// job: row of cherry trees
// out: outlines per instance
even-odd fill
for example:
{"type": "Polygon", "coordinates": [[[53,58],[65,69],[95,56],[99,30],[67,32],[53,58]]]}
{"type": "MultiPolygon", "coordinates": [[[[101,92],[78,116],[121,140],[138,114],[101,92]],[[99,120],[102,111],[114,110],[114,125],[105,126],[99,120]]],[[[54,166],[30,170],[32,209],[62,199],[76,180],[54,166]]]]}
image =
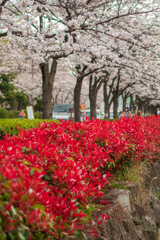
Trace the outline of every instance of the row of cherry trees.
{"type": "MultiPolygon", "coordinates": [[[[26,89],[34,89],[38,91],[42,84],[43,104],[43,118],[51,118],[52,94],[56,77],[59,74],[57,70],[59,62],[63,62],[64,66],[68,67],[75,77],[75,85],[73,95],[76,121],[80,121],[80,114],[79,110],[82,85],[84,80],[89,82],[89,95],[91,112],[91,116],[95,117],[96,111],[96,101],[98,92],[103,84],[103,90],[106,116],[109,116],[109,108],[114,102],[114,117],[117,117],[118,96],[122,95],[125,103],[126,98],[136,95],[144,101],[159,101],[159,65],[158,61],[159,53],[159,31],[158,26],[160,5],[157,0],[136,1],[116,0],[104,0],[100,1],[92,0],[33,0],[24,1],[4,0],[0,0],[0,18],[1,22],[0,43],[1,51],[0,55],[1,65],[1,71],[15,71],[22,76],[17,83],[24,85],[26,89]],[[39,82],[39,78],[33,77],[30,79],[26,79],[26,72],[35,76],[40,68],[42,79],[42,83],[39,82]]],[[[66,77],[66,83],[67,89],[72,89],[73,85],[66,77]]]]}

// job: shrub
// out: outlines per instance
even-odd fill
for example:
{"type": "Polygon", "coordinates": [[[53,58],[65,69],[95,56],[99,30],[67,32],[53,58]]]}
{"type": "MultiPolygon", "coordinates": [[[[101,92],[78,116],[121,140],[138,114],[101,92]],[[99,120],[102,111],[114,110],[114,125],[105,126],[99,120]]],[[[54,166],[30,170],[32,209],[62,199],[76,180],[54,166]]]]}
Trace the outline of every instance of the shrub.
{"type": "Polygon", "coordinates": [[[34,112],[34,118],[37,119],[42,119],[42,112],[38,113],[34,112]]]}
{"type": "MultiPolygon", "coordinates": [[[[44,120],[36,119],[31,120],[27,119],[21,119],[17,118],[19,119],[10,119],[0,120],[0,139],[3,139],[5,135],[5,134],[9,134],[10,136],[17,135],[19,131],[19,129],[28,129],[33,128],[40,125],[39,124],[39,123],[43,123],[44,120]]],[[[46,120],[46,122],[54,121],[52,119],[50,120],[46,120]]]]}
{"type": "MultiPolygon", "coordinates": [[[[0,111],[0,119],[9,118],[19,118],[20,111],[16,110],[8,110],[1,108],[0,111]]],[[[42,114],[41,112],[39,113],[34,112],[34,118],[37,119],[42,119],[42,114]]],[[[28,116],[27,111],[25,108],[24,111],[26,115],[26,119],[28,119],[28,116]]]]}
{"type": "Polygon", "coordinates": [[[118,119],[98,119],[102,121],[103,121],[103,120],[112,122],[113,121],[118,121],[118,119]]]}
{"type": "MultiPolygon", "coordinates": [[[[107,183],[108,173],[102,178],[99,169],[105,163],[108,153],[103,151],[97,144],[92,141],[86,145],[82,142],[78,142],[77,138],[71,136],[74,134],[76,125],[65,122],[58,124],[52,121],[50,124],[44,123],[38,128],[23,131],[16,137],[9,138],[7,135],[0,145],[0,166],[1,170],[0,177],[0,204],[2,207],[0,210],[0,216],[2,233],[4,238],[8,239],[13,238],[18,240],[20,235],[22,239],[62,239],[66,236],[71,237],[81,226],[79,224],[87,218],[86,209],[90,208],[90,202],[103,195],[102,188],[107,183]]],[[[79,129],[82,127],[79,124],[79,129]]]]}
{"type": "Polygon", "coordinates": [[[20,111],[16,110],[8,110],[9,115],[10,113],[14,114],[14,118],[19,118],[20,111]]]}
{"type": "Polygon", "coordinates": [[[7,118],[15,118],[15,114],[12,112],[8,111],[7,114],[7,118]]]}
{"type": "MultiPolygon", "coordinates": [[[[123,118],[118,121],[110,121],[89,120],[79,123],[75,123],[62,121],[58,124],[54,122],[40,124],[39,127],[28,130],[20,131],[18,136],[9,137],[7,134],[0,145],[0,211],[1,233],[2,239],[59,239],[70,238],[81,229],[81,224],[88,220],[89,216],[88,211],[96,199],[103,195],[103,189],[108,187],[108,184],[111,180],[111,175],[118,171],[120,175],[126,167],[133,163],[137,164],[146,160],[152,161],[157,159],[160,152],[160,115],[146,118],[136,117],[132,119],[123,118]]],[[[27,123],[26,119],[19,119],[20,123],[27,123]]]]}
{"type": "Polygon", "coordinates": [[[4,119],[8,117],[7,112],[7,110],[2,108],[0,108],[0,119],[4,119]]]}

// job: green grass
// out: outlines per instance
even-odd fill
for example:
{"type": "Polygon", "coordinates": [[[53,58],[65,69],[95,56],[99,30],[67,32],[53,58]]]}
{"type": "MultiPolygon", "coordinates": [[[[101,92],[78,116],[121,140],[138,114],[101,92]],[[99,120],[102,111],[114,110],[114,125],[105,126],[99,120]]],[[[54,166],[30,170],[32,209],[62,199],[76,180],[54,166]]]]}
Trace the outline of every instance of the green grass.
{"type": "Polygon", "coordinates": [[[139,183],[141,183],[143,179],[142,174],[143,172],[147,172],[148,171],[148,167],[149,161],[147,160],[140,162],[137,164],[133,163],[132,165],[127,167],[123,170],[123,174],[122,172],[116,172],[115,176],[116,180],[117,181],[121,182],[122,181],[129,181],[139,183]]]}

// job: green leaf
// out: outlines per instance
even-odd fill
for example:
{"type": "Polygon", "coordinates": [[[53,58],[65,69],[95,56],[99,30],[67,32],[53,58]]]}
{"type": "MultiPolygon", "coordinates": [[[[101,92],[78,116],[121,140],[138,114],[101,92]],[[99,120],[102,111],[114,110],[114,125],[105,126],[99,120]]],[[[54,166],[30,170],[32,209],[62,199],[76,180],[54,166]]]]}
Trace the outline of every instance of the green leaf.
{"type": "Polygon", "coordinates": [[[48,181],[52,180],[50,179],[52,178],[48,175],[45,175],[44,178],[48,181]]]}
{"type": "Polygon", "coordinates": [[[33,175],[35,171],[33,167],[30,171],[30,175],[33,175]]]}
{"type": "Polygon", "coordinates": [[[6,234],[2,232],[1,234],[0,232],[0,240],[6,240],[6,234]]]}
{"type": "Polygon", "coordinates": [[[80,231],[75,230],[74,233],[76,235],[76,239],[78,240],[82,240],[82,235],[80,231]]]}
{"type": "Polygon", "coordinates": [[[25,234],[25,239],[28,240],[30,236],[30,232],[28,231],[26,231],[25,234]]]}
{"type": "Polygon", "coordinates": [[[32,162],[27,161],[23,161],[24,166],[25,165],[29,165],[30,167],[31,163],[32,162]]]}
{"type": "Polygon", "coordinates": [[[26,240],[26,239],[20,231],[18,233],[19,238],[22,240],[26,240]]]}
{"type": "Polygon", "coordinates": [[[10,198],[10,194],[6,192],[3,194],[2,200],[3,198],[4,201],[8,201],[10,198]]]}
{"type": "Polygon", "coordinates": [[[44,205],[38,204],[36,204],[32,207],[34,207],[41,210],[44,215],[45,208],[44,205]]]}
{"type": "Polygon", "coordinates": [[[5,207],[1,205],[0,208],[2,212],[5,211],[5,207]]]}
{"type": "Polygon", "coordinates": [[[87,239],[86,235],[82,232],[82,234],[86,240],[87,240],[87,239]]]}
{"type": "Polygon", "coordinates": [[[8,235],[10,236],[11,240],[15,240],[16,238],[16,237],[13,233],[9,232],[8,235]]]}
{"type": "Polygon", "coordinates": [[[13,215],[17,215],[17,214],[16,210],[13,206],[12,204],[11,209],[13,215]]]}

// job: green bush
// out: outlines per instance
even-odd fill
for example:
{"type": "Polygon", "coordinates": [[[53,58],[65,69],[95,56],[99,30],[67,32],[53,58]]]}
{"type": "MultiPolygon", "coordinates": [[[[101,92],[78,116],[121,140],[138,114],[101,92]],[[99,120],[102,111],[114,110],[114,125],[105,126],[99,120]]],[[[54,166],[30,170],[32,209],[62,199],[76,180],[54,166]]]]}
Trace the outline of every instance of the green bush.
{"type": "Polygon", "coordinates": [[[109,121],[118,121],[118,119],[99,119],[101,122],[102,120],[109,121]]]}
{"type": "Polygon", "coordinates": [[[7,118],[15,118],[15,114],[12,112],[8,111],[7,114],[7,118]]]}
{"type": "MultiPolygon", "coordinates": [[[[7,112],[7,116],[5,113],[5,117],[1,117],[1,111],[0,114],[0,119],[5,118],[19,118],[20,111],[16,110],[9,110],[7,111],[6,109],[1,110],[6,113],[6,110],[7,112]]],[[[42,119],[42,112],[38,113],[34,112],[34,118],[37,119],[42,119]]],[[[26,117],[24,118],[28,119],[28,116],[27,111],[25,108],[24,111],[26,115],[26,117]]]]}
{"type": "Polygon", "coordinates": [[[38,113],[34,112],[34,118],[37,119],[42,119],[42,112],[38,113]]]}
{"type": "Polygon", "coordinates": [[[4,119],[8,117],[7,110],[2,108],[0,108],[0,119],[4,119]]]}
{"type": "MultiPolygon", "coordinates": [[[[17,135],[19,131],[19,129],[27,129],[34,128],[39,126],[39,123],[43,123],[45,121],[41,119],[35,119],[31,120],[27,119],[0,119],[0,139],[3,139],[5,135],[5,134],[9,134],[10,136],[17,135]]],[[[49,122],[53,121],[53,119],[49,119],[48,121],[46,118],[45,122],[49,122]]],[[[56,122],[58,122],[57,120],[56,122]]]]}
{"type": "Polygon", "coordinates": [[[14,114],[14,118],[19,118],[20,111],[16,110],[8,110],[8,113],[10,113],[14,114]]]}

